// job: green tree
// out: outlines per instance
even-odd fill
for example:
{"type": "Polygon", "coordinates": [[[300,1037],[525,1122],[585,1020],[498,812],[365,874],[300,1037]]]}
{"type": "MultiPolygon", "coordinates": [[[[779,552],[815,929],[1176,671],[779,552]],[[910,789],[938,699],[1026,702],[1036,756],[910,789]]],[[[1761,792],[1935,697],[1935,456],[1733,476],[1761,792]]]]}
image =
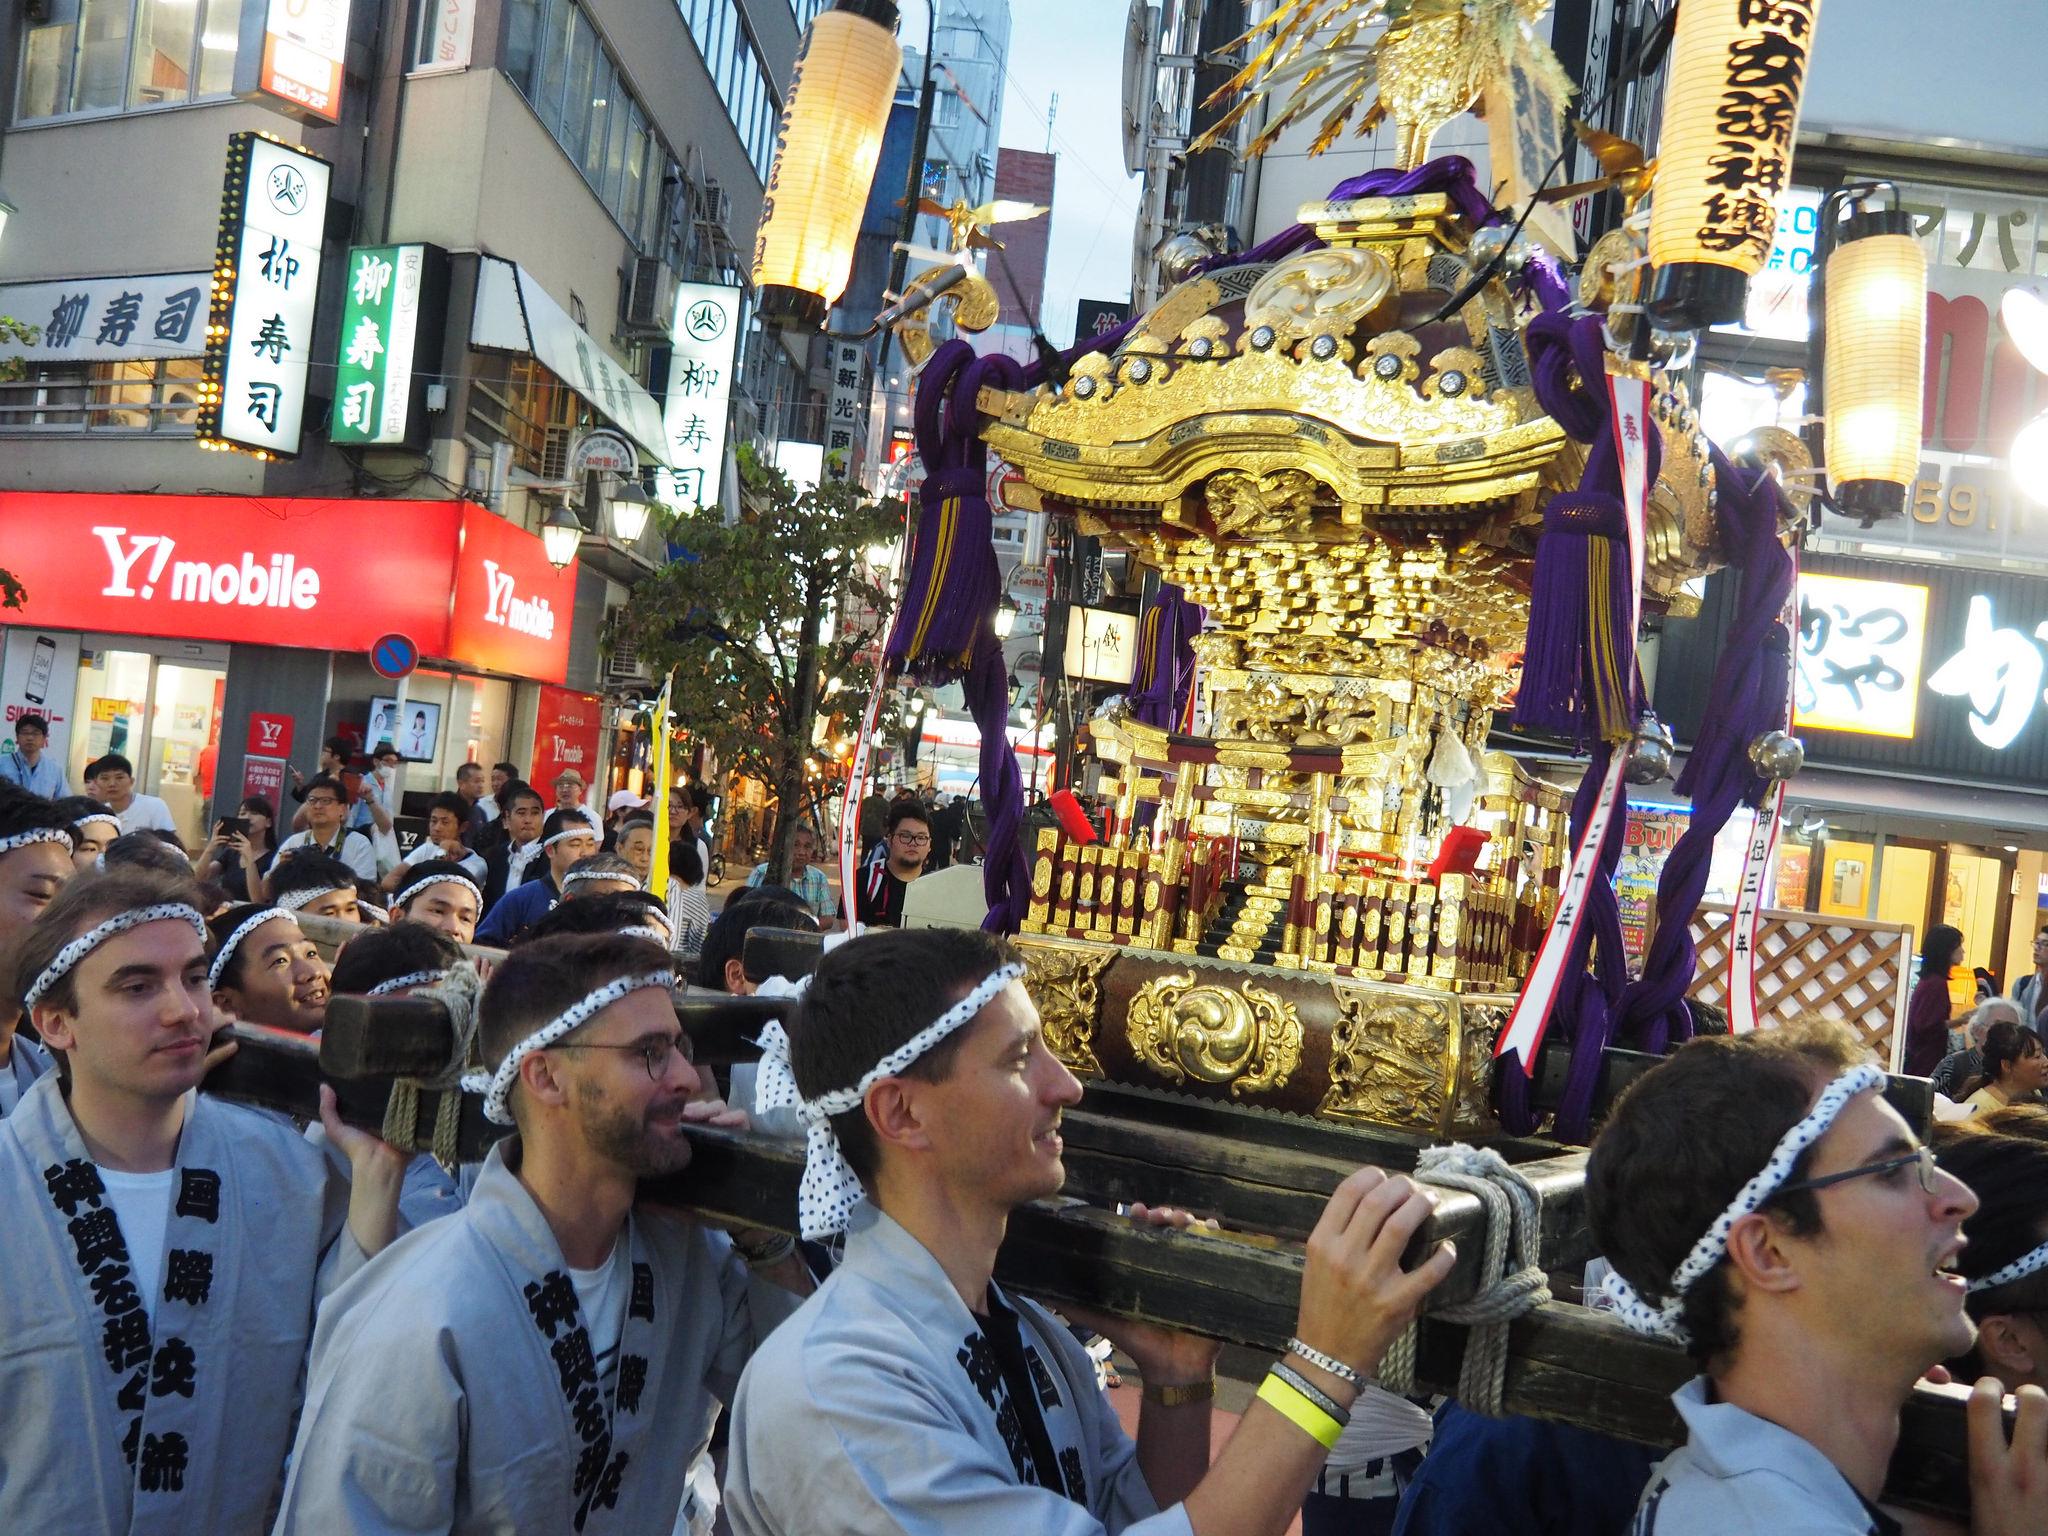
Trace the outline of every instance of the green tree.
{"type": "Polygon", "coordinates": [[[678,514],[668,539],[686,553],[636,584],[617,630],[658,673],[674,673],[673,710],[685,739],[712,748],[722,768],[759,778],[774,788],[781,810],[769,863],[772,880],[787,883],[794,828],[837,788],[835,742],[856,734],[875,680],[872,660],[888,615],[890,595],[871,578],[864,551],[901,536],[901,503],[876,503],[850,482],[825,482],[801,493],[784,474],[741,452],[741,518],[729,526],[717,506],[678,514]]]}
{"type": "MultiPolygon", "coordinates": [[[[40,327],[0,313],[0,350],[9,342],[34,346],[40,339],[40,327]]],[[[21,583],[4,567],[0,567],[0,608],[20,608],[25,605],[26,592],[21,583]]],[[[0,356],[0,383],[11,383],[24,378],[28,369],[21,358],[0,356]]]]}

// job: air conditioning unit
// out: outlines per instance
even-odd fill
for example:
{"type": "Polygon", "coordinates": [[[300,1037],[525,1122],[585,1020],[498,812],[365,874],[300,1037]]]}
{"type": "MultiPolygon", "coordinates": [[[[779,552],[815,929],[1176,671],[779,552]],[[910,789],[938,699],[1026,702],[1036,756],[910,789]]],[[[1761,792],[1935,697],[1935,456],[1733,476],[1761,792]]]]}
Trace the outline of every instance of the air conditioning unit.
{"type": "Polygon", "coordinates": [[[707,179],[700,192],[701,218],[723,230],[729,231],[731,217],[731,203],[729,193],[714,179],[707,179]]]}
{"type": "Polygon", "coordinates": [[[549,485],[566,485],[570,478],[569,462],[575,439],[580,435],[580,429],[573,425],[549,425],[542,430],[539,481],[549,485]]]}
{"type": "Polygon", "coordinates": [[[618,638],[615,631],[607,639],[607,648],[604,653],[603,683],[608,687],[624,687],[638,684],[652,686],[653,678],[637,651],[630,643],[618,638]]]}
{"type": "Polygon", "coordinates": [[[666,338],[672,330],[675,315],[676,295],[675,279],[667,264],[658,257],[635,256],[633,260],[622,328],[628,336],[666,338]]]}

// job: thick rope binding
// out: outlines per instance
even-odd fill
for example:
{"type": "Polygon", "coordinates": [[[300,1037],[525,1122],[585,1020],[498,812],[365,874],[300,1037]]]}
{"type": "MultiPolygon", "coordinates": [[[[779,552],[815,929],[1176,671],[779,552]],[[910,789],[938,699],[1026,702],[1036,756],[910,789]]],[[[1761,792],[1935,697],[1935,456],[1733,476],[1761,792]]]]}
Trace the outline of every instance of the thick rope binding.
{"type": "Polygon", "coordinates": [[[479,1025],[478,1007],[484,984],[476,965],[465,958],[432,985],[415,989],[410,996],[438,1000],[448,1012],[453,1040],[451,1059],[440,1071],[422,1078],[400,1077],[392,1082],[381,1132],[382,1140],[402,1150],[428,1150],[452,1177],[459,1164],[458,1141],[462,1104],[461,1075],[471,1062],[479,1025]],[[435,1092],[436,1102],[431,1132],[422,1130],[422,1093],[435,1092]]]}
{"type": "MultiPolygon", "coordinates": [[[[1468,1192],[1479,1200],[1487,1216],[1478,1290],[1465,1302],[1431,1309],[1431,1318],[1467,1326],[1457,1397],[1465,1407],[1489,1417],[1502,1418],[1510,1323],[1551,1299],[1540,1257],[1541,1196],[1532,1183],[1494,1150],[1455,1144],[1424,1149],[1411,1176],[1415,1183],[1468,1192]]],[[[1381,1363],[1376,1379],[1385,1389],[1403,1396],[1414,1393],[1418,1324],[1411,1324],[1394,1342],[1381,1363]]]]}

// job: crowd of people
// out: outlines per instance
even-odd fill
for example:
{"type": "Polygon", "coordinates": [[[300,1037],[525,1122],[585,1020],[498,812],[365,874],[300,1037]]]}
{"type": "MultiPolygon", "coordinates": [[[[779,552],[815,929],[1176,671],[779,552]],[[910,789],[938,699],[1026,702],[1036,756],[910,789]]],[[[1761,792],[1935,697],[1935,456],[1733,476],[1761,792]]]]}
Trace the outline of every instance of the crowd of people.
{"type": "MultiPolygon", "coordinates": [[[[1687,1443],[1664,1459],[1583,1431],[1397,1398],[1371,1377],[1456,1260],[1447,1242],[1411,1252],[1439,1197],[1405,1175],[1363,1167],[1337,1186],[1305,1245],[1295,1332],[1217,1447],[1215,1341],[1108,1317],[1059,1317],[992,1278],[1010,1213],[1063,1187],[1062,1118],[1083,1087],[1049,1049],[1012,946],[971,928],[890,929],[829,945],[787,1023],[765,1028],[758,1068],[700,1068],[669,997],[678,978],[730,993],[789,987],[748,972],[748,931],[836,925],[830,897],[753,877],[681,956],[675,900],[647,889],[652,823],[630,799],[590,812],[579,781],[554,783],[552,807],[506,763],[432,800],[424,853],[364,876],[345,854],[364,801],[342,761],[299,782],[291,831],[244,808],[194,857],[122,819],[120,804],[0,785],[0,1194],[12,1211],[0,1305],[0,1530],[275,1532],[734,1532],[746,1536],[1020,1531],[1195,1536],[1346,1532],[1838,1532],[1872,1536],[1928,1527],[1881,1504],[1904,1401],[1922,1379],[1970,1381],[1971,1527],[1983,1536],[2048,1531],[2048,1121],[2031,1019],[1990,1018],[1976,1046],[1974,1114],[1921,1141],[1853,1032],[1820,1022],[1690,1042],[1613,1106],[1587,1163],[1586,1203],[1602,1276],[1587,1301],[1686,1351],[1700,1372],[1675,1398],[1687,1443]],[[431,997],[475,1026],[468,1087],[505,1134],[480,1162],[447,1166],[344,1122],[328,1089],[308,1124],[196,1090],[241,1022],[317,1036],[333,996],[431,997]],[[698,1123],[801,1136],[798,1232],[721,1231],[642,1192],[687,1163],[698,1123]],[[1135,1436],[1124,1431],[1075,1327],[1105,1332],[1142,1381],[1135,1436]],[[357,926],[336,952],[308,915],[357,926]],[[501,935],[486,974],[465,944],[501,935]]],[[[862,859],[884,907],[929,867],[936,811],[889,796],[862,859]]],[[[680,880],[706,873],[701,810],[686,789],[673,811],[680,880]]],[[[1132,1220],[1186,1227],[1189,1212],[1135,1205],[1132,1220]]]]}

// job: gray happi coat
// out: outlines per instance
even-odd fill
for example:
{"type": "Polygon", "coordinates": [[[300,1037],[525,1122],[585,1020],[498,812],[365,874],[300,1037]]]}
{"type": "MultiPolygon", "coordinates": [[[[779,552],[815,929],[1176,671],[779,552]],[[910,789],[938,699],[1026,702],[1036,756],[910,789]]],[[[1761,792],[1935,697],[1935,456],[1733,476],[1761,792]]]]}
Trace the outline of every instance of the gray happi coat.
{"type": "MultiPolygon", "coordinates": [[[[54,1061],[49,1052],[37,1042],[16,1033],[13,1039],[8,1062],[0,1068],[0,1072],[11,1078],[18,1096],[24,1096],[39,1078],[53,1071],[54,1061]]],[[[4,1118],[7,1112],[7,1101],[0,1097],[0,1118],[4,1118]]]]}
{"type": "Polygon", "coordinates": [[[796,1309],[797,1297],[750,1275],[724,1235],[664,1211],[636,1208],[627,1222],[631,1284],[613,1394],[607,1401],[595,1376],[594,1349],[561,1249],[543,1215],[515,1174],[518,1142],[514,1136],[493,1147],[464,1209],[409,1234],[370,1264],[322,1310],[278,1536],[435,1532],[445,1536],[565,1536],[579,1531],[668,1536],[684,1497],[689,1470],[760,1337],[796,1309]]]}
{"type": "Polygon", "coordinates": [[[1038,1487],[1005,1382],[993,1369],[981,1329],[933,1255],[900,1225],[865,1202],[855,1208],[842,1265],[747,1367],[736,1404],[724,1507],[737,1536],[1098,1536],[1190,1536],[1191,1526],[1180,1504],[1161,1514],[1139,1468],[1134,1446],[1096,1385],[1092,1364],[1068,1330],[1035,1303],[997,1292],[1019,1321],[1046,1429],[1065,1487],[1038,1487]]]}
{"type": "Polygon", "coordinates": [[[344,1171],[279,1118],[192,1094],[177,1151],[153,1327],[138,1295],[119,1225],[54,1074],[39,1079],[0,1131],[0,1533],[242,1536],[263,1531],[282,1472],[316,1300],[365,1261],[346,1229],[348,1182],[344,1171]]]}

